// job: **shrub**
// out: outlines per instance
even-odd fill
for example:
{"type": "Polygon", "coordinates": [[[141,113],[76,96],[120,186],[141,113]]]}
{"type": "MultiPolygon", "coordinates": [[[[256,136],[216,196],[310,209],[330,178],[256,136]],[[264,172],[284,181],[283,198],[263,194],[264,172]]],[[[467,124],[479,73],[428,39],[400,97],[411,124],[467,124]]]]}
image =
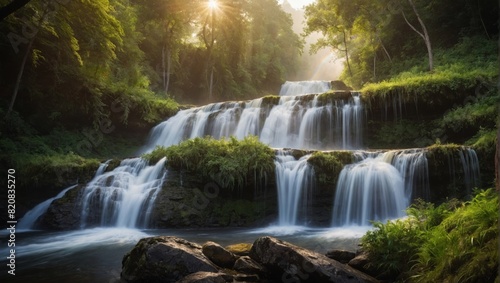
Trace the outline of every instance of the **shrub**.
{"type": "Polygon", "coordinates": [[[417,282],[493,282],[497,276],[498,266],[498,195],[492,188],[478,193],[472,200],[460,207],[440,224],[430,231],[418,253],[418,260],[414,267],[414,272],[419,273],[412,278],[417,282]]]}
{"type": "Polygon", "coordinates": [[[210,179],[218,183],[222,188],[241,189],[250,181],[257,183],[263,178],[273,175],[275,166],[274,161],[275,155],[273,150],[266,145],[262,144],[256,137],[250,136],[240,141],[235,138],[217,140],[210,137],[187,140],[179,144],[167,148],[159,147],[144,157],[152,162],[156,162],[166,155],[168,162],[168,166],[176,170],[185,170],[199,174],[204,178],[210,179]]]}
{"type": "Polygon", "coordinates": [[[352,152],[348,151],[341,151],[325,152],[317,151],[312,154],[308,159],[308,163],[312,164],[314,169],[316,178],[319,184],[324,184],[322,185],[330,184],[334,186],[336,185],[337,179],[341,171],[346,164],[352,163],[353,159],[352,152]]]}
{"type": "Polygon", "coordinates": [[[407,210],[408,218],[390,221],[385,224],[379,223],[374,224],[375,229],[368,232],[361,240],[363,248],[368,253],[371,264],[380,270],[385,270],[393,275],[398,276],[401,281],[428,282],[494,282],[498,274],[498,193],[491,188],[477,193],[471,201],[461,204],[456,200],[451,200],[436,207],[432,204],[419,201],[407,210]]]}

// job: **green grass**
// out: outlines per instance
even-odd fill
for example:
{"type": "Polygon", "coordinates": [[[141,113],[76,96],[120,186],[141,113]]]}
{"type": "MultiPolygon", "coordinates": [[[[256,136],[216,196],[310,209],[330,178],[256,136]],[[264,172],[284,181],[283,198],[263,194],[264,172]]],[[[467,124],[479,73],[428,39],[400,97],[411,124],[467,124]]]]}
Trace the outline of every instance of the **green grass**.
{"type": "Polygon", "coordinates": [[[375,229],[368,232],[361,241],[364,250],[368,252],[371,263],[377,268],[391,274],[402,282],[498,282],[498,213],[499,209],[498,200],[498,192],[492,189],[476,192],[476,196],[470,201],[461,203],[456,200],[451,200],[436,207],[432,204],[422,202],[418,202],[407,210],[409,218],[395,221],[390,221],[385,224],[375,223],[375,229]]]}
{"type": "Polygon", "coordinates": [[[463,38],[461,42],[451,48],[434,50],[435,67],[432,73],[418,67],[422,60],[414,60],[414,58],[405,58],[404,62],[409,62],[413,64],[404,68],[396,74],[392,74],[390,78],[378,82],[365,84],[362,88],[363,97],[368,102],[374,103],[394,95],[401,95],[405,102],[421,101],[429,105],[435,104],[442,105],[452,108],[455,103],[462,105],[465,99],[471,96],[483,95],[489,91],[497,92],[496,84],[499,73],[497,60],[498,50],[498,42],[479,38],[463,38]]]}
{"type": "Polygon", "coordinates": [[[275,167],[274,162],[275,155],[273,150],[259,141],[256,137],[250,136],[240,141],[235,138],[217,140],[210,137],[193,139],[184,141],[179,144],[167,148],[163,147],[159,147],[144,157],[152,162],[156,162],[160,159],[166,156],[168,161],[168,166],[176,170],[185,170],[198,174],[203,178],[214,181],[223,188],[236,189],[241,189],[249,185],[247,183],[257,183],[264,178],[273,176],[275,167]]]}

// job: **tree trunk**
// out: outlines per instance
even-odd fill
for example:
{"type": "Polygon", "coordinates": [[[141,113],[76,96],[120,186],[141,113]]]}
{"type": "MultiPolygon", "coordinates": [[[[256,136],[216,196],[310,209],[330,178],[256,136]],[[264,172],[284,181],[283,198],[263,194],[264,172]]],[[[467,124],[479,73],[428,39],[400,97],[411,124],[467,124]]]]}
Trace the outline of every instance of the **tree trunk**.
{"type": "Polygon", "coordinates": [[[165,43],[162,48],[162,74],[163,84],[163,88],[166,89],[166,73],[165,68],[166,70],[165,63],[165,48],[166,50],[165,43]]]}
{"type": "Polygon", "coordinates": [[[407,19],[404,13],[404,11],[402,11],[403,16],[407,24],[418,34],[423,38],[427,48],[429,61],[429,71],[433,71],[433,56],[431,43],[429,35],[425,25],[420,16],[412,0],[408,0],[408,1],[412,8],[422,28],[423,33],[417,30],[407,19]]]}
{"type": "Polygon", "coordinates": [[[166,82],[165,91],[167,95],[168,93],[170,81],[171,67],[171,51],[172,50],[168,49],[167,54],[167,67],[166,82]]]}
{"type": "Polygon", "coordinates": [[[162,72],[163,84],[163,88],[166,94],[168,94],[170,80],[171,60],[171,50],[167,49],[166,45],[163,45],[162,52],[162,72]],[[165,66],[165,62],[166,60],[166,64],[165,66]]]}
{"type": "Polygon", "coordinates": [[[214,70],[214,66],[212,66],[211,71],[210,77],[209,94],[209,101],[212,101],[213,95],[213,86],[214,70]]]}
{"type": "Polygon", "coordinates": [[[6,119],[8,118],[13,109],[17,96],[24,71],[27,60],[31,51],[35,36],[33,36],[30,41],[25,54],[16,80],[16,84],[13,93],[10,104],[8,110],[6,114],[6,119]]]}
{"type": "Polygon", "coordinates": [[[353,75],[349,60],[348,49],[347,45],[347,41],[346,37],[347,37],[345,30],[343,30],[343,39],[345,51],[346,60],[346,64],[347,64],[350,76],[353,77],[353,75]]]}

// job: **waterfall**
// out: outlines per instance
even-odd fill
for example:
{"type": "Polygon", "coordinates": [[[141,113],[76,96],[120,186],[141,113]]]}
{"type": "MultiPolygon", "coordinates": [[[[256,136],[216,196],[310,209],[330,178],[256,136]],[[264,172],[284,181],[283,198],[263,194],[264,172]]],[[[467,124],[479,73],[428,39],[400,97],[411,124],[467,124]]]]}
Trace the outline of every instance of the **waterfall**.
{"type": "Polygon", "coordinates": [[[467,193],[470,194],[473,188],[477,187],[480,183],[480,176],[479,163],[478,158],[476,153],[473,149],[469,148],[464,148],[459,152],[459,156],[463,171],[465,186],[467,193]]]}
{"type": "Polygon", "coordinates": [[[428,162],[424,150],[418,149],[411,149],[407,150],[395,150],[387,152],[382,155],[382,159],[394,166],[400,173],[404,182],[404,190],[406,198],[411,201],[412,199],[421,198],[425,200],[429,199],[430,193],[428,167],[428,162]]]}
{"type": "MultiPolygon", "coordinates": [[[[26,213],[20,221],[18,225],[19,229],[33,229],[35,224],[39,217],[43,215],[48,209],[51,203],[55,200],[63,197],[67,191],[76,187],[78,185],[73,185],[60,192],[54,197],[46,200],[37,205],[32,209],[26,213]]],[[[98,176],[103,174],[108,165],[111,160],[101,163],[96,172],[94,178],[98,177],[98,176]]]]}
{"type": "Polygon", "coordinates": [[[309,156],[305,156],[297,160],[287,151],[281,149],[277,154],[275,163],[276,165],[276,180],[278,193],[279,223],[280,226],[293,226],[297,224],[298,215],[301,205],[306,206],[309,195],[314,185],[314,173],[312,167],[306,162],[309,156]]]}
{"type": "Polygon", "coordinates": [[[398,170],[392,165],[377,158],[368,158],[358,163],[348,165],[342,170],[340,174],[336,191],[333,212],[333,226],[361,225],[370,225],[370,221],[383,221],[404,216],[404,209],[408,206],[408,201],[405,195],[403,187],[403,180],[398,170]]]}
{"type": "Polygon", "coordinates": [[[279,102],[269,110],[262,106],[263,99],[259,99],[245,102],[217,103],[181,111],[174,116],[158,125],[153,129],[147,144],[141,152],[150,152],[157,146],[169,146],[177,144],[186,139],[198,137],[211,136],[217,139],[224,137],[234,136],[240,139],[250,135],[258,136],[262,142],[276,148],[329,149],[354,149],[362,147],[363,115],[364,111],[358,93],[352,93],[350,98],[346,100],[340,99],[336,100],[320,101],[319,95],[299,96],[281,96],[279,102]]]}
{"type": "Polygon", "coordinates": [[[385,152],[356,152],[355,156],[358,161],[353,164],[345,166],[339,177],[336,189],[332,220],[332,226],[359,225],[369,225],[371,221],[384,221],[405,216],[404,212],[413,198],[419,197],[425,199],[429,197],[429,186],[428,165],[424,150],[418,149],[396,150],[385,152]]]}
{"type": "Polygon", "coordinates": [[[97,176],[91,181],[87,185],[83,193],[82,201],[81,228],[94,225],[103,226],[130,227],[144,227],[148,225],[149,220],[155,200],[162,186],[166,172],[164,166],[166,159],[162,159],[152,166],[148,166],[147,161],[141,158],[125,159],[121,162],[120,166],[113,170],[97,176]]]}
{"type": "Polygon", "coordinates": [[[281,87],[279,95],[282,96],[292,96],[308,94],[319,94],[324,93],[331,90],[331,81],[286,81],[281,87]]]}
{"type": "Polygon", "coordinates": [[[78,185],[72,185],[62,191],[54,197],[46,200],[40,203],[26,213],[20,220],[17,227],[21,230],[27,229],[33,229],[37,220],[47,211],[51,203],[55,200],[63,197],[67,191],[76,187],[78,185]]]}

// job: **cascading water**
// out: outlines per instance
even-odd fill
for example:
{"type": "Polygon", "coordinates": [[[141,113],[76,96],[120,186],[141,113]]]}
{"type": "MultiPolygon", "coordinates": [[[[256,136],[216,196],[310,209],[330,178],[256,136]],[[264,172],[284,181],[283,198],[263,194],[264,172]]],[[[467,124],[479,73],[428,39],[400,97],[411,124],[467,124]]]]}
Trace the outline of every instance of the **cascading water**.
{"type": "Polygon", "coordinates": [[[269,111],[262,106],[263,99],[259,99],[240,103],[217,103],[181,111],[176,115],[155,127],[152,132],[148,144],[143,148],[142,152],[149,152],[159,145],[168,147],[190,138],[209,136],[216,138],[234,136],[241,139],[249,135],[255,135],[264,143],[276,148],[331,149],[353,149],[362,147],[363,109],[358,93],[353,93],[349,100],[320,101],[319,95],[301,96],[284,96],[280,98],[278,104],[274,105],[269,111]]]}
{"type": "Polygon", "coordinates": [[[404,211],[414,197],[428,198],[429,194],[429,183],[427,159],[423,150],[414,149],[408,150],[381,152],[356,152],[355,155],[358,162],[347,166],[341,171],[336,190],[333,212],[333,226],[358,225],[369,225],[371,221],[384,221],[404,216],[404,211]]]}
{"type": "Polygon", "coordinates": [[[333,210],[333,219],[332,223],[334,227],[352,225],[369,225],[371,221],[382,221],[403,216],[404,210],[408,204],[408,200],[405,194],[403,186],[403,180],[398,170],[392,165],[377,158],[368,158],[358,163],[348,165],[341,171],[338,182],[333,210]]]}
{"type": "MultiPolygon", "coordinates": [[[[361,149],[364,114],[359,92],[344,92],[337,96],[320,95],[311,93],[323,93],[331,89],[330,82],[311,82],[288,82],[283,85],[279,97],[267,97],[249,101],[216,103],[180,111],[174,116],[153,128],[148,142],[141,152],[151,152],[157,145],[170,146],[190,138],[211,136],[217,139],[232,136],[241,139],[249,135],[255,135],[264,143],[276,148],[323,149],[361,149]]],[[[355,151],[356,163],[346,166],[341,172],[337,185],[333,214],[334,226],[353,225],[367,225],[371,221],[382,221],[404,215],[404,210],[414,198],[429,198],[429,176],[427,159],[422,149],[379,152],[355,151]]],[[[85,188],[82,196],[81,227],[98,226],[143,227],[148,224],[152,208],[165,176],[164,159],[149,167],[144,159],[136,158],[122,161],[121,165],[110,172],[104,172],[106,164],[99,168],[94,178],[85,188]]],[[[275,158],[279,205],[279,224],[283,226],[296,225],[303,212],[313,185],[314,172],[307,162],[307,156],[297,160],[288,152],[280,150],[275,158]]],[[[460,165],[454,158],[450,164],[450,170],[461,167],[465,184],[469,190],[478,184],[479,176],[477,156],[472,149],[464,149],[459,155],[460,165]]],[[[33,222],[46,211],[53,199],[52,198],[24,218],[33,222]]],[[[401,116],[402,110],[400,100],[393,100],[393,109],[399,109],[395,116],[401,116]]]]}
{"type": "Polygon", "coordinates": [[[463,148],[459,153],[460,163],[461,161],[463,171],[465,186],[468,194],[470,194],[473,188],[480,184],[480,178],[479,161],[476,153],[473,149],[469,148],[463,148]]]}
{"type": "Polygon", "coordinates": [[[276,165],[276,180],[278,193],[279,223],[280,226],[293,226],[297,224],[298,214],[302,203],[302,206],[306,206],[309,195],[314,185],[314,172],[311,166],[307,163],[308,155],[305,156],[297,160],[286,150],[278,150],[275,163],[276,165]]]}
{"type": "Polygon", "coordinates": [[[291,96],[309,94],[318,94],[326,92],[331,90],[331,81],[286,81],[282,86],[279,95],[282,96],[291,96]]]}
{"type": "MultiPolygon", "coordinates": [[[[46,200],[39,204],[34,207],[34,208],[27,212],[19,222],[18,227],[20,229],[33,229],[37,220],[47,211],[51,203],[55,200],[63,197],[66,192],[76,187],[78,185],[72,185],[62,191],[54,197],[46,200]]],[[[110,160],[101,163],[99,167],[94,176],[94,178],[102,174],[109,164],[110,160]]]]}
{"type": "Polygon", "coordinates": [[[121,165],[112,171],[97,175],[92,181],[88,183],[83,193],[81,220],[81,228],[94,225],[103,226],[128,227],[143,227],[147,225],[156,197],[162,186],[166,172],[164,166],[166,159],[162,159],[152,166],[148,166],[148,162],[140,158],[122,160],[121,165]]]}
{"type": "Polygon", "coordinates": [[[34,208],[27,212],[19,222],[17,227],[21,230],[33,229],[37,220],[47,211],[51,203],[55,200],[63,197],[65,193],[71,189],[75,188],[78,185],[72,185],[62,191],[54,197],[46,200],[38,204],[34,208]]]}

